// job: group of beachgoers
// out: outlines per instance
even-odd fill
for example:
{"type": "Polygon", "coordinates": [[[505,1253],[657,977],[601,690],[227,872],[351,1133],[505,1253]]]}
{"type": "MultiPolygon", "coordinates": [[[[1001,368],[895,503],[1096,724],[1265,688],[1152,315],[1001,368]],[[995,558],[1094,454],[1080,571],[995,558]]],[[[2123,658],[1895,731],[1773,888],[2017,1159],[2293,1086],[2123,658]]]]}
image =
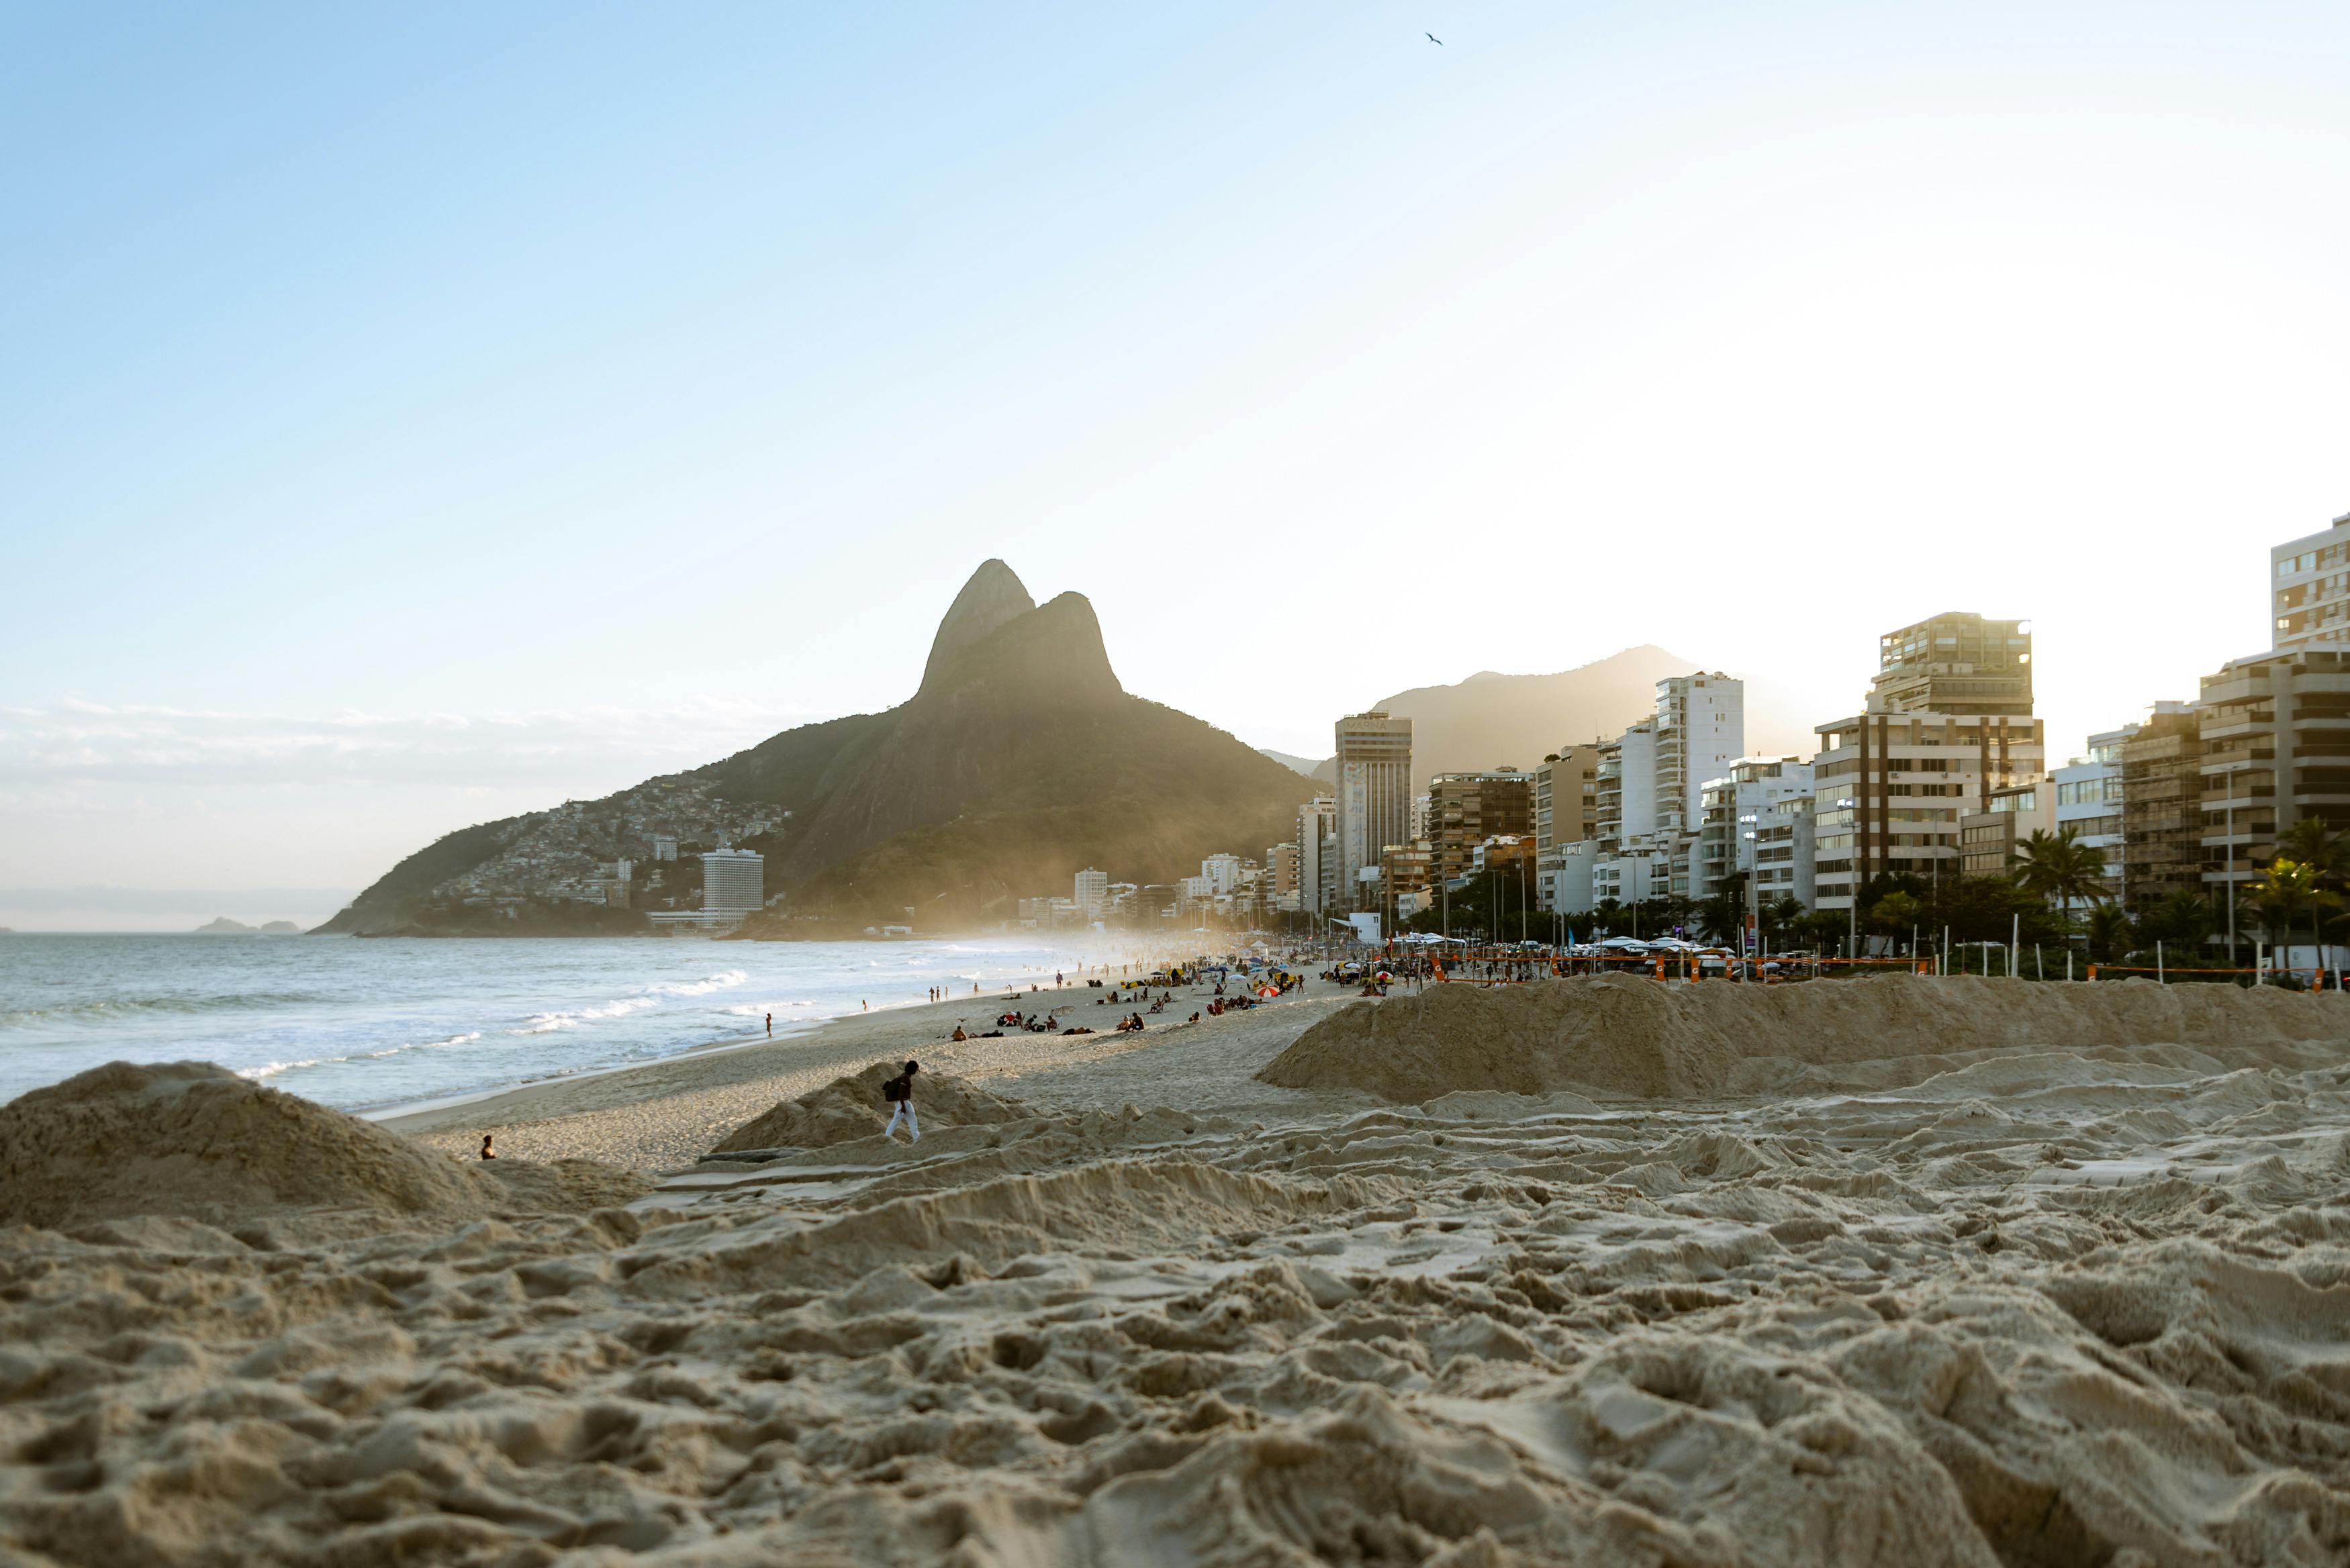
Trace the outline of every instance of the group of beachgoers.
{"type": "MultiPolygon", "coordinates": [[[[1212,994],[1203,1012],[1208,1018],[1250,1009],[1304,986],[1306,977],[1301,970],[1236,957],[1220,964],[1170,965],[1150,971],[1146,976],[1107,983],[1098,979],[1087,981],[1087,988],[1106,990],[1095,1005],[1135,1006],[1113,1025],[1113,1033],[1137,1033],[1146,1030],[1145,1014],[1159,1015],[1176,1002],[1173,988],[1212,981],[1212,994]],[[1239,993],[1227,996],[1227,985],[1238,975],[1239,993]]],[[[1003,1037],[1012,1032],[1088,1036],[1097,1031],[1083,1025],[1062,1027],[1057,1015],[1068,1003],[1037,1012],[1023,1011],[1015,984],[1003,997],[1004,1006],[988,1029],[972,1033],[959,1021],[949,1037],[954,1042],[1003,1037]]],[[[883,1102],[893,1108],[883,1136],[892,1137],[902,1120],[912,1141],[920,1137],[912,1096],[919,1064],[911,1060],[882,1086],[883,1102]]],[[[1322,977],[1347,982],[1355,978],[1334,968],[1322,977]]],[[[1066,989],[1070,983],[1065,971],[1054,974],[1055,990],[1066,989]]],[[[948,1000],[947,987],[931,987],[931,1002],[948,1000]]],[[[1187,1023],[1201,1023],[1203,1011],[1193,1011],[1187,1023]]],[[[1027,992],[1037,993],[1042,985],[1031,981],[1027,992]]],[[[483,1157],[494,1158],[485,1137],[483,1157]]],[[[1287,957],[1291,965],[1304,955],[1293,953],[1287,957]]]]}

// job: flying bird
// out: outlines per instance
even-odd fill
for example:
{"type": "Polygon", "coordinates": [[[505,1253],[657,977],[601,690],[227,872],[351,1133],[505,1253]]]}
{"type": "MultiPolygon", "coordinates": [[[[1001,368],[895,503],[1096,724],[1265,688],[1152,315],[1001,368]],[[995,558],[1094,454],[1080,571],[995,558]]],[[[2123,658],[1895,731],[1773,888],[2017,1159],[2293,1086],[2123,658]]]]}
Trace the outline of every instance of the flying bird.
{"type": "Polygon", "coordinates": [[[1425,33],[1424,36],[1428,37],[1430,42],[1442,47],[1443,40],[1438,38],[1431,33],[1425,33]]]}

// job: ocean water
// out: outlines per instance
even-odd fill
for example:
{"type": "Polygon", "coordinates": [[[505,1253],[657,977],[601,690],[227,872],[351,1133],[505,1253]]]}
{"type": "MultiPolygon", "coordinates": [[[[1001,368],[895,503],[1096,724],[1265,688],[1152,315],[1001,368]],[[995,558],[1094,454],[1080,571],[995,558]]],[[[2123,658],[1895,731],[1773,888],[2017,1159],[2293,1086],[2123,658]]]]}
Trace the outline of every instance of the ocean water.
{"type": "Polygon", "coordinates": [[[983,1011],[990,989],[1129,957],[1097,936],[1097,951],[1014,940],[780,943],[637,939],[445,940],[25,933],[0,936],[0,1102],[109,1061],[212,1060],[261,1082],[347,1110],[375,1109],[649,1061],[761,1033],[771,1011],[778,1038],[847,1012],[921,1003],[933,984],[971,994],[983,1011]]]}

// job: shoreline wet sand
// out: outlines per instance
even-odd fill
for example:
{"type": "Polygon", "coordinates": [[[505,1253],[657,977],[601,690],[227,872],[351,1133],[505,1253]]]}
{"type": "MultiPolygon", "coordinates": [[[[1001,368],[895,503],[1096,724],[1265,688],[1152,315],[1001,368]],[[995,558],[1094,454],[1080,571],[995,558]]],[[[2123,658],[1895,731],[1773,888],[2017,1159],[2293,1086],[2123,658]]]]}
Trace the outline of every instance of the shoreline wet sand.
{"type": "Polygon", "coordinates": [[[1011,1080],[1060,1106],[1112,1108],[1129,1101],[1146,1106],[1176,1092],[1169,1074],[1219,1103],[1282,1102],[1288,1093],[1253,1081],[1253,1075],[1332,1005],[1357,999],[1358,988],[1314,979],[1286,998],[1190,1024],[1213,998],[1212,984],[1177,987],[1165,1012],[1149,1016],[1146,1003],[1107,1004],[1107,991],[1078,985],[1019,992],[1010,1002],[1025,1012],[1058,1007],[1063,1025],[1093,1027],[1091,1036],[1012,1033],[996,1039],[950,1040],[958,1021],[973,1035],[991,1027],[1008,993],[999,991],[823,1021],[793,1036],[680,1055],[622,1069],[533,1084],[455,1104],[380,1113],[369,1119],[455,1154],[477,1148],[482,1134],[494,1134],[501,1151],[523,1158],[589,1158],[633,1168],[662,1171],[688,1166],[730,1131],[770,1108],[880,1060],[917,1058],[928,1071],[981,1081],[1011,1080]],[[1118,1017],[1144,1011],[1146,1029],[1137,1035],[1111,1033],[1118,1017]]]}

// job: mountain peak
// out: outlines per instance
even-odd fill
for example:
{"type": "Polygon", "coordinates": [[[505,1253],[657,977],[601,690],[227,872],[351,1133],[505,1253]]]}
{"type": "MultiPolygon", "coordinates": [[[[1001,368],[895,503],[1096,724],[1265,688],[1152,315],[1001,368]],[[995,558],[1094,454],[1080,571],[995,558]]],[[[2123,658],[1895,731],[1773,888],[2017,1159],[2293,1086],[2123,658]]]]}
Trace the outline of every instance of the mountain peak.
{"type": "Polygon", "coordinates": [[[958,657],[1014,619],[1035,609],[1036,605],[1015,573],[1002,559],[989,558],[979,566],[956,597],[938,628],[924,672],[922,690],[931,690],[942,673],[958,657]]]}
{"type": "Polygon", "coordinates": [[[978,684],[1056,701],[1097,700],[1119,696],[1123,690],[1108,662],[1097,617],[1089,600],[1081,593],[1065,592],[1040,607],[1011,616],[972,645],[944,657],[936,653],[922,694],[935,696],[978,684]]]}

